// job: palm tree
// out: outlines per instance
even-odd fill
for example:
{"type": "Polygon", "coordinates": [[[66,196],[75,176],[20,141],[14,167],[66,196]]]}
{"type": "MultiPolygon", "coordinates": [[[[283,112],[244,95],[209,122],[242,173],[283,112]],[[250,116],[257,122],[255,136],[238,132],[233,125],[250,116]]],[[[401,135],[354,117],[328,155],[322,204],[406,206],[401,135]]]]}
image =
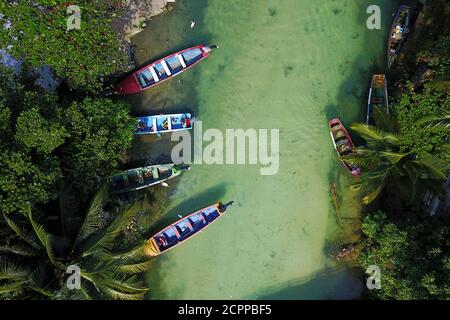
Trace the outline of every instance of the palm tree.
{"type": "MultiPolygon", "coordinates": [[[[140,209],[139,205],[128,205],[121,208],[113,217],[109,218],[103,207],[106,192],[103,188],[96,195],[90,204],[77,232],[72,233],[68,230],[69,222],[74,222],[73,207],[61,205],[61,221],[63,221],[63,234],[68,232],[68,235],[60,237],[48,233],[42,225],[36,222],[30,207],[22,219],[4,215],[5,221],[17,236],[18,240],[0,248],[0,293],[7,297],[61,299],[142,299],[148,289],[144,285],[141,273],[147,269],[151,263],[145,253],[144,242],[119,250],[118,241],[123,230],[140,209]],[[70,274],[66,273],[69,266],[75,266],[79,269],[80,283],[80,288],[70,290],[66,283],[70,274]]],[[[61,196],[60,201],[68,198],[61,196]]]]}
{"type": "MultiPolygon", "coordinates": [[[[353,188],[361,191],[363,198],[363,203],[368,204],[375,200],[386,186],[396,186],[408,201],[410,203],[424,190],[432,190],[439,193],[440,191],[438,180],[446,177],[442,170],[442,166],[437,160],[427,159],[420,159],[410,152],[401,151],[399,134],[393,131],[384,131],[376,127],[358,123],[351,125],[351,128],[367,141],[367,146],[356,148],[355,152],[345,157],[360,166],[362,170],[361,180],[353,184],[353,188]]],[[[383,123],[380,127],[395,128],[394,120],[387,121],[386,114],[383,121],[376,121],[377,125],[383,123]]]]}

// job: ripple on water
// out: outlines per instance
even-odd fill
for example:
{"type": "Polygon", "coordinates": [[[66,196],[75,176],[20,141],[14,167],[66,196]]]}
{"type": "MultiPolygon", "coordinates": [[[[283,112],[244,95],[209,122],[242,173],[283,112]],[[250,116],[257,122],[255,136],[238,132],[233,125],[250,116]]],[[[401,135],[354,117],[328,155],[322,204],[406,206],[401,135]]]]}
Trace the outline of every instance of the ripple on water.
{"type": "Polygon", "coordinates": [[[183,176],[168,204],[169,209],[164,219],[172,222],[180,212],[184,214],[221,199],[237,201],[225,217],[190,241],[157,259],[155,267],[146,274],[152,298],[197,299],[217,299],[266,297],[276,291],[285,294],[282,289],[295,282],[295,298],[324,298],[359,292],[357,286],[345,287],[351,277],[346,269],[337,276],[328,268],[330,263],[324,255],[325,240],[343,232],[337,225],[329,196],[329,184],[337,180],[345,202],[345,214],[350,217],[357,215],[357,207],[345,190],[349,180],[337,162],[327,129],[327,117],[341,115],[345,124],[363,118],[365,82],[371,78],[366,70],[355,71],[355,66],[368,64],[383,51],[383,33],[369,34],[361,20],[361,12],[374,1],[362,0],[357,2],[293,0],[260,2],[243,0],[211,1],[191,0],[179,3],[171,14],[153,19],[146,31],[135,38],[136,44],[147,49],[139,59],[144,61],[198,42],[220,43],[220,48],[196,68],[134,100],[137,110],[150,113],[164,105],[163,110],[192,108],[203,122],[203,128],[280,128],[280,170],[276,176],[259,176],[259,166],[213,166],[197,165],[183,176]],[[193,30],[185,25],[194,15],[198,22],[193,30]],[[308,290],[313,285],[320,285],[314,290],[308,290]],[[327,284],[327,278],[334,287],[327,284]]]}

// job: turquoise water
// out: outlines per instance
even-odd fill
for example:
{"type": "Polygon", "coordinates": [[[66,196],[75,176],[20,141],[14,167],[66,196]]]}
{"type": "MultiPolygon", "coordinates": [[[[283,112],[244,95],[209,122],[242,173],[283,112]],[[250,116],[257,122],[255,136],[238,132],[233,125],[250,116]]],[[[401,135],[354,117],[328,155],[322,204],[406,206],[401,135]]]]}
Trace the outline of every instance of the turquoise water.
{"type": "MultiPolygon", "coordinates": [[[[355,196],[347,189],[351,179],[337,162],[327,128],[327,119],[338,116],[347,124],[362,120],[365,114],[365,101],[372,72],[383,72],[385,38],[396,3],[392,1],[323,1],[295,0],[274,1],[214,0],[177,1],[175,10],[153,19],[145,30],[132,40],[138,46],[136,57],[141,64],[188,46],[203,43],[221,45],[207,60],[179,77],[137,96],[130,98],[136,114],[189,111],[202,121],[203,129],[216,128],[223,131],[228,128],[280,129],[280,171],[274,176],[261,176],[257,165],[196,165],[179,180],[165,202],[163,217],[153,222],[153,231],[176,219],[178,214],[185,214],[220,200],[235,200],[235,204],[224,218],[191,240],[155,260],[155,266],[146,274],[151,299],[253,299],[276,298],[291,299],[354,298],[361,294],[362,284],[349,265],[339,265],[327,258],[324,248],[328,241],[352,238],[359,209],[355,196]],[[366,27],[366,7],[376,3],[382,7],[382,30],[369,31],[366,27]],[[330,195],[330,184],[335,182],[338,186],[341,220],[337,218],[330,195]],[[197,23],[190,29],[191,20],[197,23]]],[[[136,142],[130,152],[130,158],[138,159],[153,156],[160,146],[170,152],[168,137],[162,139],[142,138],[136,142]]]]}

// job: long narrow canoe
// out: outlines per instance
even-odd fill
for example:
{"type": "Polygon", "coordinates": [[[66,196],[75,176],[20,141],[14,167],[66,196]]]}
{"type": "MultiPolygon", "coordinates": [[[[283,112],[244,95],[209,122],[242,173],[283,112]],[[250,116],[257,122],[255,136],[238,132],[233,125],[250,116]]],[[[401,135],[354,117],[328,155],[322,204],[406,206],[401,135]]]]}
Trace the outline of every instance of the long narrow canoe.
{"type": "Polygon", "coordinates": [[[215,46],[198,45],[193,47],[177,52],[144,67],[122,80],[114,90],[114,94],[125,95],[130,95],[141,92],[176,76],[187,70],[201,61],[208,57],[211,51],[215,46]]]}
{"type": "Polygon", "coordinates": [[[388,68],[390,68],[398,55],[404,41],[410,28],[412,11],[410,7],[405,5],[401,5],[398,10],[395,16],[389,35],[387,53],[388,68]]]}
{"type": "Polygon", "coordinates": [[[329,128],[332,141],[335,148],[342,163],[349,172],[354,176],[359,176],[361,171],[358,166],[347,161],[342,158],[353,151],[354,145],[350,136],[345,128],[341,122],[339,118],[335,118],[329,121],[329,128]]]}
{"type": "Polygon", "coordinates": [[[181,165],[176,165],[172,163],[170,164],[164,164],[148,166],[125,171],[118,175],[112,176],[110,184],[110,189],[111,193],[123,193],[140,190],[163,182],[180,175],[183,171],[191,169],[189,166],[181,165]]]}
{"type": "Polygon", "coordinates": [[[146,252],[149,256],[157,256],[174,248],[204,230],[208,226],[223,216],[226,212],[227,208],[233,204],[233,200],[227,204],[217,203],[199,210],[184,217],[158,232],[147,241],[146,252]]]}
{"type": "Polygon", "coordinates": [[[137,125],[135,130],[135,134],[137,135],[156,134],[173,132],[192,129],[192,117],[190,113],[184,113],[180,114],[163,115],[149,116],[145,116],[137,118],[137,125]]]}
{"type": "Polygon", "coordinates": [[[384,74],[380,75],[373,75],[371,85],[369,92],[367,112],[366,125],[373,124],[373,116],[372,118],[373,113],[376,108],[386,108],[386,112],[389,113],[389,101],[387,89],[387,83],[386,78],[384,74]]]}

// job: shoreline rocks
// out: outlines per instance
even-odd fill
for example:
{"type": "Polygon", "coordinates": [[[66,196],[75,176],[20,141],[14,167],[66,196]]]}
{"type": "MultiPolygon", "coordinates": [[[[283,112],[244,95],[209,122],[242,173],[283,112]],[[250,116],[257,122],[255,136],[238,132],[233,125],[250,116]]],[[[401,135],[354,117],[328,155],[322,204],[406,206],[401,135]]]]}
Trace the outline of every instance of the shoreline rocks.
{"type": "Polygon", "coordinates": [[[115,28],[123,38],[126,43],[130,43],[132,37],[142,31],[146,27],[147,23],[151,18],[164,12],[170,9],[175,2],[175,0],[128,0],[122,10],[124,10],[124,14],[116,19],[114,26],[115,28]]]}

